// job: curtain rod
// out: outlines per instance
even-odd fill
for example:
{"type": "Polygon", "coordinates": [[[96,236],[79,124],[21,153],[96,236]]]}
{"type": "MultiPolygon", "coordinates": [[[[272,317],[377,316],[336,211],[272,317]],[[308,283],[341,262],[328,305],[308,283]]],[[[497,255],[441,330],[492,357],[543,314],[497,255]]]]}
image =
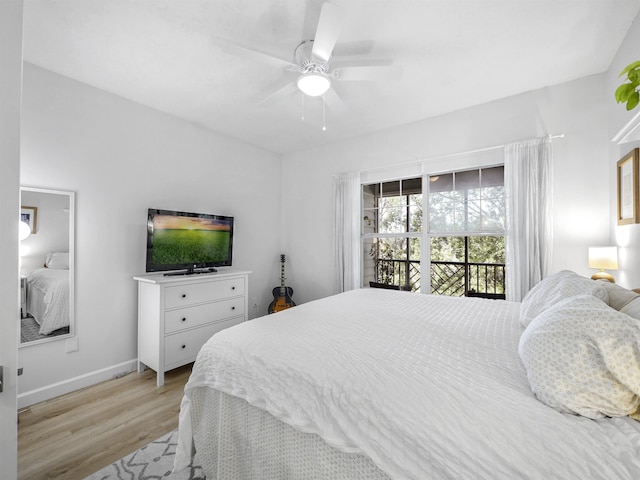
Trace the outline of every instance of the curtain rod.
{"type": "MultiPolygon", "coordinates": [[[[478,149],[461,152],[430,157],[426,158],[422,158],[417,161],[423,162],[432,160],[448,158],[452,157],[484,152],[498,149],[503,148],[508,144],[502,144],[478,149]]],[[[564,138],[565,134],[558,134],[556,135],[550,135],[547,137],[551,140],[558,138],[564,138]]],[[[510,142],[513,143],[518,143],[516,142],[510,142]]]]}
{"type": "MultiPolygon", "coordinates": [[[[424,158],[417,158],[413,161],[371,168],[359,171],[362,172],[364,171],[369,172],[374,172],[378,170],[385,170],[390,168],[406,166],[423,163],[423,162],[432,160],[448,158],[493,150],[503,148],[508,144],[503,144],[472,150],[424,158]]],[[[557,134],[555,135],[549,135],[545,137],[551,140],[559,138],[564,138],[565,134],[557,134]]],[[[544,137],[535,137],[539,139],[544,137]]],[[[513,144],[518,142],[509,142],[513,144]]]]}

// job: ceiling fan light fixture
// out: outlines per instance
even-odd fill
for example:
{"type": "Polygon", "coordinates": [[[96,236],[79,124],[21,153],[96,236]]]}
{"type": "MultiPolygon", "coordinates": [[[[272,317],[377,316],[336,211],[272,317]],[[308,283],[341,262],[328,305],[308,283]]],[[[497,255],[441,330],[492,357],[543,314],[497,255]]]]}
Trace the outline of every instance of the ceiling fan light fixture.
{"type": "Polygon", "coordinates": [[[302,75],[298,78],[297,83],[298,88],[306,95],[314,97],[322,95],[330,88],[331,84],[330,80],[326,75],[315,72],[310,72],[302,75]]]}

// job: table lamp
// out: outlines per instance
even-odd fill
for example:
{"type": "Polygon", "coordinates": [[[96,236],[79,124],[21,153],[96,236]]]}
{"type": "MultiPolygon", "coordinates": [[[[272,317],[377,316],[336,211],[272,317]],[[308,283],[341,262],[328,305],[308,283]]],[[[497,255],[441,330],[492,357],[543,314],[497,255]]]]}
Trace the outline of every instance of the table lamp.
{"type": "Polygon", "coordinates": [[[608,246],[606,247],[589,247],[588,260],[588,267],[591,268],[600,269],[600,272],[594,274],[591,278],[595,280],[602,279],[606,279],[612,283],[616,283],[614,277],[604,271],[605,269],[610,270],[618,270],[618,262],[617,247],[613,246],[608,246]]]}

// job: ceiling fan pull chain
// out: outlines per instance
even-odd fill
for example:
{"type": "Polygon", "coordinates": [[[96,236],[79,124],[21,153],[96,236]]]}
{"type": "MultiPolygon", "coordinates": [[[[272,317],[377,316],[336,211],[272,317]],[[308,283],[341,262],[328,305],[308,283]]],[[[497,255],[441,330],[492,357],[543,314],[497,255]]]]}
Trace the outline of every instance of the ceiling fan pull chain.
{"type": "Polygon", "coordinates": [[[304,121],[305,119],[305,104],[304,99],[305,95],[303,93],[301,96],[301,120],[304,121]]]}
{"type": "Polygon", "coordinates": [[[325,132],[326,132],[326,103],[324,97],[322,97],[323,113],[323,122],[322,131],[325,132]]]}

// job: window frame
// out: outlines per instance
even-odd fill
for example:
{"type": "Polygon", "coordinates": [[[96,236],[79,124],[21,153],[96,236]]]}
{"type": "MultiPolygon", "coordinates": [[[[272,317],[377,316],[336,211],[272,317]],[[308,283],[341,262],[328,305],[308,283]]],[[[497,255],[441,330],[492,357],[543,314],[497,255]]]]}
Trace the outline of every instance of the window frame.
{"type": "Polygon", "coordinates": [[[432,232],[430,226],[429,176],[431,176],[475,170],[482,170],[497,167],[504,167],[504,160],[502,156],[496,157],[494,152],[483,152],[483,158],[477,158],[473,159],[473,155],[448,164],[442,161],[430,162],[422,162],[421,167],[421,174],[416,173],[415,165],[406,166],[396,169],[392,167],[387,168],[384,173],[377,175],[373,172],[364,172],[361,176],[361,193],[360,197],[361,223],[360,233],[361,239],[361,286],[366,278],[364,259],[368,251],[367,240],[371,246],[373,238],[396,238],[401,237],[407,239],[418,238],[420,242],[420,293],[431,293],[431,238],[435,236],[459,236],[463,237],[480,236],[502,236],[506,239],[507,214],[506,209],[506,190],[503,197],[505,206],[502,230],[481,231],[470,231],[432,232]],[[413,179],[422,176],[422,228],[420,232],[378,233],[376,224],[373,232],[365,232],[364,225],[364,217],[371,207],[365,209],[364,194],[364,188],[368,185],[413,179]],[[424,272],[428,272],[429,282],[423,282],[424,272]],[[392,174],[395,171],[399,172],[397,176],[392,174]]]}
{"type": "MultiPolygon", "coordinates": [[[[361,193],[360,197],[361,203],[361,262],[362,266],[361,271],[361,285],[363,284],[366,274],[366,267],[364,259],[372,247],[376,239],[388,239],[401,238],[406,241],[407,257],[406,262],[408,266],[405,274],[408,275],[410,270],[411,257],[410,252],[410,239],[415,238],[419,239],[422,249],[423,235],[423,222],[419,231],[410,231],[409,226],[411,220],[410,209],[417,205],[410,202],[409,197],[416,192],[412,190],[403,191],[403,185],[405,181],[420,180],[420,194],[422,198],[421,205],[424,220],[424,195],[422,192],[422,187],[424,180],[421,174],[408,177],[371,182],[361,182],[361,193]],[[367,221],[368,213],[374,211],[380,213],[380,207],[375,201],[373,206],[367,205],[365,201],[365,187],[376,185],[380,186],[379,192],[381,193],[379,196],[371,195],[374,200],[385,197],[383,185],[392,183],[399,182],[398,195],[389,195],[393,197],[398,197],[402,196],[406,197],[406,202],[402,203],[400,208],[406,209],[406,216],[405,231],[401,232],[376,232],[379,227],[379,214],[373,221],[373,227],[369,225],[365,226],[374,228],[372,232],[364,232],[365,222],[371,221],[370,217],[367,221]]],[[[420,270],[422,267],[422,252],[419,259],[420,270]]],[[[422,281],[420,291],[422,292],[422,281]]],[[[379,280],[376,275],[375,280],[379,280]]]]}

